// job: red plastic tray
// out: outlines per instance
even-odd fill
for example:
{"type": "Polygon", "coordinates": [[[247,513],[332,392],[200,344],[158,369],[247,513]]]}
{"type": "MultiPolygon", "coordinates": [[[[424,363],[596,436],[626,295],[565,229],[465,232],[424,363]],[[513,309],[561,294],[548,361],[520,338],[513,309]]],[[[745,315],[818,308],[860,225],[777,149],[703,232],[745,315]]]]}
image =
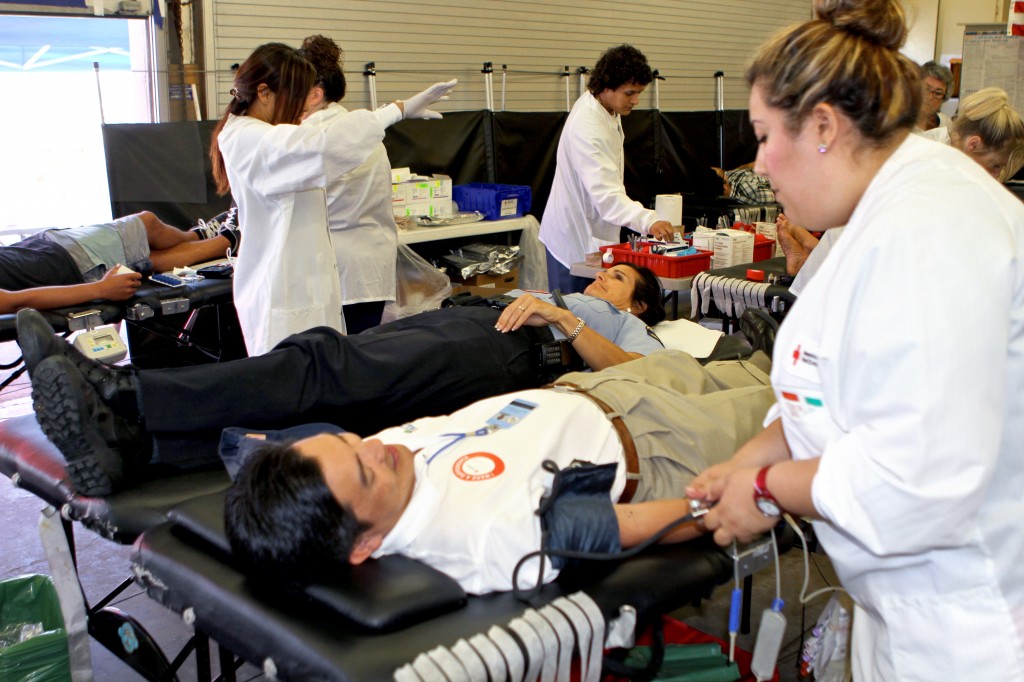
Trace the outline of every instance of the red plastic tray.
{"type": "Polygon", "coordinates": [[[681,278],[695,275],[711,267],[712,252],[699,250],[697,254],[688,256],[676,257],[649,253],[649,244],[638,245],[638,251],[633,251],[627,243],[599,247],[602,255],[610,249],[615,259],[612,263],[606,263],[601,259],[605,268],[621,263],[627,262],[646,267],[652,270],[656,275],[669,278],[681,278]]]}

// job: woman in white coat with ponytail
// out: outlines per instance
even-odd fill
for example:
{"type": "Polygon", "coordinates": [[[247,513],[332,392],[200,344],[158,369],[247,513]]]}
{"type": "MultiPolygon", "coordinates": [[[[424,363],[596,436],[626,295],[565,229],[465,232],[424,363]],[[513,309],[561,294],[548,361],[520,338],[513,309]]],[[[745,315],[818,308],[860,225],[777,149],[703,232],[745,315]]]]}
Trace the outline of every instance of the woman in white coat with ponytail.
{"type": "Polygon", "coordinates": [[[375,111],[356,111],[323,125],[299,125],[309,106],[317,71],[296,50],[279,42],[259,46],[237,70],[231,100],[214,132],[210,155],[219,194],[231,192],[239,208],[239,223],[245,226],[234,278],[234,300],[249,356],[265,353],[289,335],[316,326],[328,326],[344,332],[341,287],[327,224],[326,186],[361,164],[379,147],[387,127],[404,118],[438,118],[428,106],[447,96],[456,82],[439,83],[404,102],[398,100],[375,111]]]}

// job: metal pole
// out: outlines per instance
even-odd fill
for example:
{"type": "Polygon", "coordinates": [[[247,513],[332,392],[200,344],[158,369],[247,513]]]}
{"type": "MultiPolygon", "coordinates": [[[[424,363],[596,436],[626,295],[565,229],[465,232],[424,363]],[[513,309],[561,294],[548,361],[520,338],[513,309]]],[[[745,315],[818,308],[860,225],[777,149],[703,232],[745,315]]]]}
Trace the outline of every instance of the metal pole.
{"type": "Polygon", "coordinates": [[[506,103],[506,88],[507,66],[506,64],[502,64],[502,71],[501,94],[501,111],[505,111],[506,103]]]}
{"type": "Polygon", "coordinates": [[[100,67],[98,61],[94,61],[93,64],[96,82],[100,115],[101,121],[101,125],[105,124],[104,105],[103,107],[102,92],[100,83],[99,72],[100,67]]]}
{"type": "Polygon", "coordinates": [[[719,168],[724,168],[724,72],[719,71],[715,73],[716,91],[716,120],[718,131],[719,168]]]}
{"type": "Polygon", "coordinates": [[[562,76],[565,80],[566,98],[566,110],[567,112],[571,111],[570,90],[569,80],[570,78],[570,73],[569,66],[565,65],[562,76]]]}
{"type": "Polygon", "coordinates": [[[375,62],[370,62],[365,64],[363,75],[367,78],[370,100],[370,110],[377,110],[377,98],[376,85],[375,81],[376,77],[375,62]]]}
{"type": "Polygon", "coordinates": [[[588,68],[584,66],[580,66],[578,69],[579,79],[579,89],[578,96],[582,96],[586,89],[586,77],[589,72],[588,68]]]}
{"type": "Polygon", "coordinates": [[[654,91],[655,99],[654,108],[660,111],[660,92],[659,81],[663,81],[666,79],[660,75],[658,70],[653,70],[654,86],[654,91]]]}
{"type": "Polygon", "coordinates": [[[492,62],[484,62],[483,67],[481,71],[484,75],[485,97],[487,110],[494,111],[493,84],[493,67],[492,62]]]}

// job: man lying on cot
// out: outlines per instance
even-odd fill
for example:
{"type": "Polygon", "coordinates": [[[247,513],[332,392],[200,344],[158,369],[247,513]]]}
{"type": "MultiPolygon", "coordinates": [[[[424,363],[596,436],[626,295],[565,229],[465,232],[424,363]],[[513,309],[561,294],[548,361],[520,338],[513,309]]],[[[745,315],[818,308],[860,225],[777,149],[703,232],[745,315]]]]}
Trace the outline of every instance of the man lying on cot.
{"type": "Polygon", "coordinates": [[[347,337],[324,327],[291,336],[267,354],[235,361],[192,367],[146,370],[106,367],[85,358],[57,337],[39,313],[27,309],[18,314],[18,338],[32,382],[36,413],[44,432],[66,456],[68,471],[80,494],[102,495],[130,482],[155,450],[160,462],[188,468],[217,461],[217,444],[223,427],[273,428],[320,420],[368,433],[428,415],[449,413],[483,397],[542,385],[572,367],[572,352],[596,370],[643,356],[662,347],[637,314],[654,324],[664,317],[660,286],[651,271],[621,264],[600,273],[586,293],[565,296],[566,310],[548,301],[548,295],[523,293],[501,311],[487,306],[460,306],[421,313],[347,337]],[[70,369],[51,366],[44,373],[42,363],[49,356],[68,354],[70,369]]]}
{"type": "MultiPolygon", "coordinates": [[[[608,553],[636,545],[691,510],[683,492],[691,479],[710,465],[725,460],[755,432],[774,400],[767,373],[768,357],[757,353],[750,362],[726,361],[703,366],[684,352],[668,350],[599,372],[566,374],[555,386],[486,398],[447,416],[420,419],[364,439],[352,433],[325,433],[300,440],[262,445],[244,462],[226,500],[225,521],[234,556],[253,573],[303,582],[336,580],[347,565],[390,554],[403,554],[422,561],[456,579],[467,592],[476,594],[513,589],[513,571],[522,557],[541,548],[543,524],[547,548],[608,553]],[[545,459],[564,469],[584,462],[600,465],[615,482],[570,511],[560,508],[541,518],[535,513],[552,486],[545,459]]],[[[701,532],[694,522],[676,528],[663,542],[688,540],[701,532]]],[[[523,563],[521,577],[535,582],[540,568],[536,561],[523,563]]],[[[544,562],[543,581],[553,580],[562,564],[544,562]]]]}
{"type": "Polygon", "coordinates": [[[108,223],[68,229],[48,229],[9,246],[0,246],[0,313],[11,313],[23,308],[48,309],[74,305],[94,300],[127,300],[138,290],[143,275],[223,257],[228,249],[234,249],[238,243],[238,232],[234,225],[234,213],[230,211],[187,232],[161,222],[152,212],[144,211],[108,223]],[[124,265],[135,272],[118,274],[118,265],[124,265]]]}

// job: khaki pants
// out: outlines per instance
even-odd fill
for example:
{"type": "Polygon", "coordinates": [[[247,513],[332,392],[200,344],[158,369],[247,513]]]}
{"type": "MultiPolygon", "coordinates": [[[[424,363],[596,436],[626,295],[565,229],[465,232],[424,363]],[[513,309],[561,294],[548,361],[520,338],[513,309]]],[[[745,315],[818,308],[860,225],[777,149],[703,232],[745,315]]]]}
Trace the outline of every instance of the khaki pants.
{"type": "Polygon", "coordinates": [[[691,356],[679,351],[667,350],[595,373],[578,372],[567,374],[559,379],[587,390],[610,406],[621,415],[635,443],[639,459],[640,479],[634,502],[684,496],[686,486],[696,474],[713,464],[727,460],[745,442],[761,431],[763,418],[775,400],[767,373],[749,361],[720,361],[703,366],[691,356]]]}

